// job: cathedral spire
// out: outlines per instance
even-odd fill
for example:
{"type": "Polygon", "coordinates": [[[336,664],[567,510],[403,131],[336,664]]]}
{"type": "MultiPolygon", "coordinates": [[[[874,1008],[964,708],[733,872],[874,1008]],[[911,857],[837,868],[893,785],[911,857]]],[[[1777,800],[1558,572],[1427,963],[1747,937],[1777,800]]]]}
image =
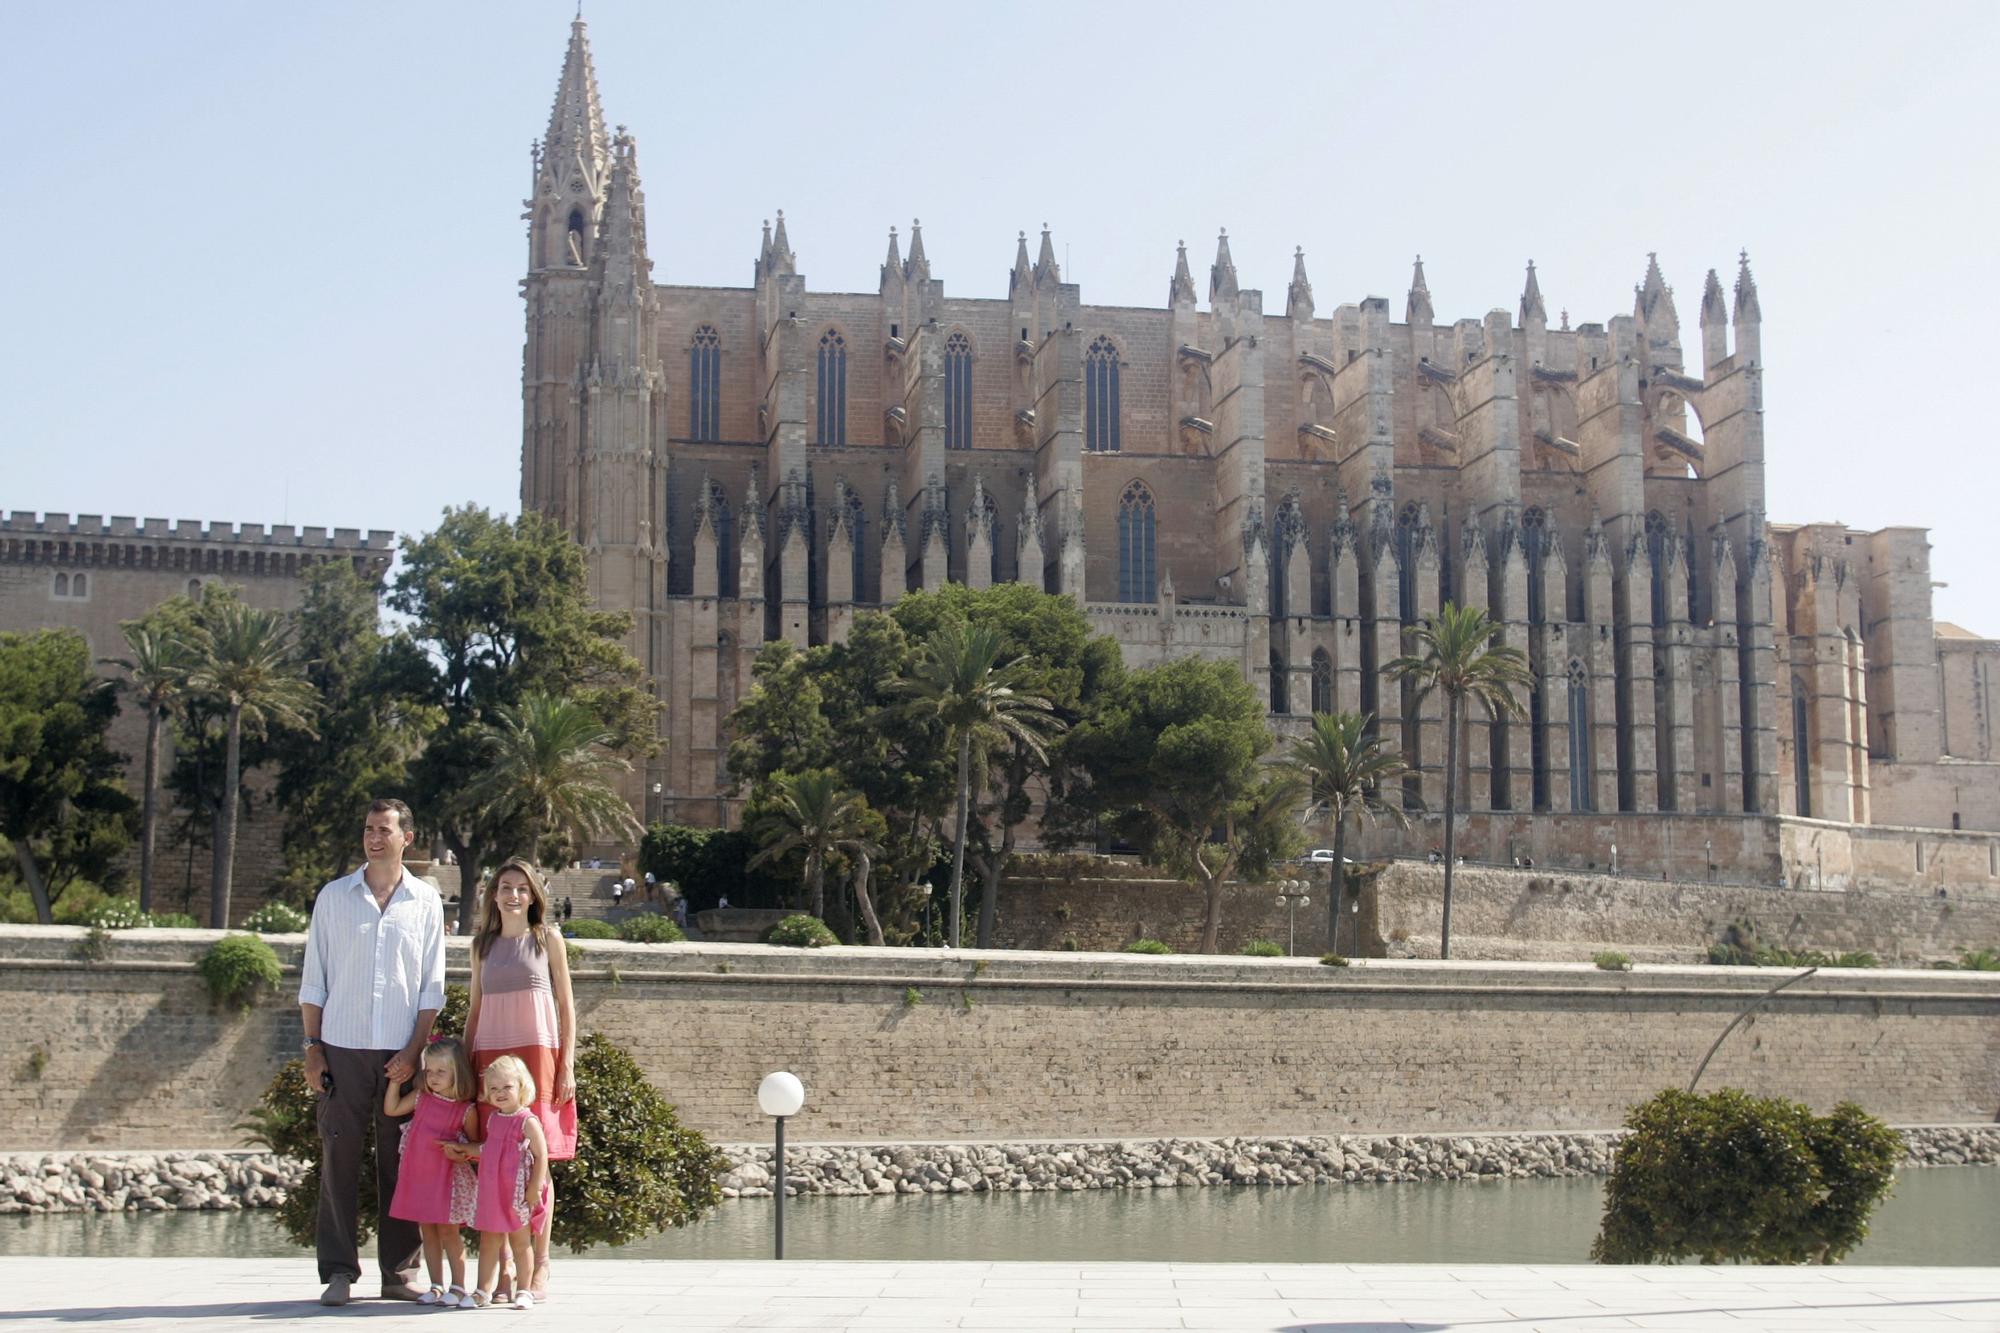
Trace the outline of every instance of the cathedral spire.
{"type": "Polygon", "coordinates": [[[1010,276],[1009,288],[1011,293],[1032,281],[1032,269],[1026,244],[1025,231],[1020,231],[1017,240],[1017,253],[1010,276]]]}
{"type": "Polygon", "coordinates": [[[1547,321],[1547,311],[1538,282],[1535,262],[1531,259],[1528,263],[1525,285],[1520,304],[1520,323],[1525,326],[1531,321],[1537,321],[1545,326],[1547,321]]]}
{"type": "Polygon", "coordinates": [[[930,277],[930,270],[923,244],[920,220],[913,219],[909,256],[904,270],[907,278],[912,281],[924,281],[930,277]]]}
{"type": "Polygon", "coordinates": [[[1037,282],[1045,280],[1057,283],[1061,281],[1060,268],[1054,257],[1051,231],[1045,221],[1041,233],[1040,247],[1033,274],[1037,282]]]}
{"type": "Polygon", "coordinates": [[[1710,268],[1706,274],[1700,318],[1704,328],[1712,324],[1726,324],[1728,320],[1727,304],[1716,269],[1710,268]]]}
{"type": "Polygon", "coordinates": [[[1424,273],[1423,262],[1419,253],[1414,261],[1412,282],[1407,297],[1405,322],[1411,324],[1430,324],[1434,319],[1434,312],[1424,273]]]}
{"type": "Polygon", "coordinates": [[[1196,301],[1196,294],[1187,260],[1185,242],[1180,240],[1177,244],[1177,258],[1174,273],[1170,282],[1168,306],[1183,305],[1192,306],[1196,301]]]}
{"type": "Polygon", "coordinates": [[[1222,229],[1219,235],[1215,262],[1212,266],[1209,299],[1212,305],[1218,298],[1233,299],[1239,292],[1236,270],[1231,256],[1226,229],[1222,229]]]}
{"type": "Polygon", "coordinates": [[[613,141],[613,153],[596,261],[606,299],[645,300],[651,293],[651,263],[647,255],[644,193],[638,171],[636,141],[620,125],[613,141]]]}
{"type": "Polygon", "coordinates": [[[1314,306],[1311,287],[1307,274],[1303,250],[1302,246],[1296,248],[1294,270],[1287,294],[1287,316],[1294,319],[1312,317],[1314,306]]]}
{"type": "Polygon", "coordinates": [[[584,22],[579,14],[574,22],[546,134],[543,140],[543,161],[546,169],[572,194],[597,193],[607,161],[605,126],[584,22]],[[584,189],[574,189],[567,182],[581,177],[584,189]]]}

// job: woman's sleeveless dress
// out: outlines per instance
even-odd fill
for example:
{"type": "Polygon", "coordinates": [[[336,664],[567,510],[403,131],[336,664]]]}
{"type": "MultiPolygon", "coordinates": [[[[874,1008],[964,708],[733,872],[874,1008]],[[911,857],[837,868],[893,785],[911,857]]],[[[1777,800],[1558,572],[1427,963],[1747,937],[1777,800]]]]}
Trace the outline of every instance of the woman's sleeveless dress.
{"type": "Polygon", "coordinates": [[[510,1234],[526,1226],[536,1233],[547,1229],[553,1193],[546,1179],[540,1196],[530,1208],[525,1194],[533,1171],[533,1152],[526,1142],[525,1127],[530,1112],[524,1110],[505,1115],[486,1107],[488,1114],[485,1140],[482,1145],[478,1177],[478,1198],[473,1223],[477,1231],[510,1234]]]}
{"type": "Polygon", "coordinates": [[[445,1099],[426,1090],[421,1093],[413,1115],[401,1128],[399,1180],[389,1210],[391,1217],[418,1223],[469,1225],[474,1217],[476,1182],[470,1163],[453,1163],[443,1152],[441,1143],[462,1141],[464,1116],[470,1102],[445,1099]]]}
{"type": "MultiPolygon", "coordinates": [[[[560,1106],[554,1104],[556,1074],[560,1060],[560,1034],[546,951],[533,948],[527,935],[518,938],[496,937],[481,964],[480,1003],[472,1060],[475,1074],[483,1079],[486,1068],[502,1054],[522,1059],[535,1083],[535,1099],[530,1108],[543,1126],[551,1161],[574,1158],[576,1147],[576,1104],[574,1098],[560,1106]]],[[[481,1102],[479,1107],[482,1129],[492,1108],[481,1102]]],[[[554,947],[563,947],[560,937],[549,931],[554,947]]]]}

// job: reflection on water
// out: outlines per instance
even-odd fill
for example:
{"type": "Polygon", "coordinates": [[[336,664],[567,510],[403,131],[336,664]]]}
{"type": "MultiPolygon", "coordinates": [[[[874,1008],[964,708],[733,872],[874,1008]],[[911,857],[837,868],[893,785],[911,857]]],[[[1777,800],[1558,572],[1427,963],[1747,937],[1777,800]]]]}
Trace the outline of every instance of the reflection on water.
{"type": "MultiPolygon", "coordinates": [[[[1556,1179],[1347,1187],[1253,1187],[875,1198],[801,1198],[787,1203],[787,1255],[803,1259],[1553,1263],[1585,1262],[1601,1209],[1601,1179],[1556,1179]]],[[[62,1214],[0,1218],[0,1254],[112,1257],[298,1256],[267,1213],[62,1214]]],[[[1994,1262],[2000,1219],[2000,1169],[1951,1168],[1905,1172],[1876,1216],[1870,1238],[1848,1262],[1890,1265],[1986,1265],[1994,1262]]],[[[731,1201],[694,1227],[620,1248],[599,1248],[586,1257],[632,1259],[728,1259],[769,1257],[773,1205],[767,1200],[731,1201]]]]}

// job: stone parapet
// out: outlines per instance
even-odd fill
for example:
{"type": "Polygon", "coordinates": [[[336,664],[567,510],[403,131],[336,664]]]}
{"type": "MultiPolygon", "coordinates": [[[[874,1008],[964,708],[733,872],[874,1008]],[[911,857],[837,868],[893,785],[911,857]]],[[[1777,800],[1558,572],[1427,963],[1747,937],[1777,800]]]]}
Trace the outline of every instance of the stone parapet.
{"type": "MultiPolygon", "coordinates": [[[[1330,969],[1311,961],[849,948],[805,952],[752,946],[589,943],[576,967],[578,1026],[623,1046],[690,1124],[718,1141],[759,1140],[769,1131],[754,1090],[770,1069],[792,1069],[807,1085],[807,1105],[791,1126],[796,1142],[1332,1135],[1383,1132],[1578,1130],[1615,1125],[1630,1105],[1686,1078],[1717,1035],[1772,983],[1757,969],[1645,967],[1615,974],[1580,965],[1393,961],[1330,969]]],[[[0,927],[0,1024],[23,1066],[0,1085],[0,1151],[235,1146],[260,1090],[299,1046],[293,975],[247,1012],[217,1008],[194,969],[211,932],[122,932],[102,962],[72,959],[81,929],[0,927]]],[[[1776,997],[1714,1057],[1705,1081],[1827,1106],[1849,1098],[1892,1123],[1959,1123],[1990,1118],[2000,1083],[2000,974],[1871,971],[1819,974],[1776,997]]],[[[453,940],[450,968],[463,979],[464,941],[453,940]]],[[[274,941],[294,967],[297,939],[274,941]]]]}

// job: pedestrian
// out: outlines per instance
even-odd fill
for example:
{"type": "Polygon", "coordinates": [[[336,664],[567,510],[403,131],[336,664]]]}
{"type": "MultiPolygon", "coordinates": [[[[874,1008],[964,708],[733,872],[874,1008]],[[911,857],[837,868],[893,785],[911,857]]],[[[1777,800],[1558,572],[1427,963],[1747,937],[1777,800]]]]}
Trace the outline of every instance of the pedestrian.
{"type": "Polygon", "coordinates": [[[391,1084],[383,1108],[392,1118],[414,1115],[402,1136],[397,1188],[388,1210],[391,1217],[418,1224],[430,1285],[418,1301],[452,1309],[468,1301],[462,1228],[472,1226],[477,1184],[469,1159],[471,1138],[477,1133],[474,1076],[462,1043],[446,1038],[431,1042],[424,1053],[420,1084],[407,1090],[391,1084]],[[447,1288],[444,1267],[448,1261],[451,1281],[447,1288]]]}
{"type": "Polygon", "coordinates": [[[644,900],[650,905],[656,901],[656,894],[657,882],[654,873],[648,870],[643,876],[644,892],[644,900]]]}
{"type": "Polygon", "coordinates": [[[614,881],[612,888],[612,895],[614,903],[614,908],[622,906],[622,900],[625,890],[624,880],[614,881]]]}
{"type": "MultiPolygon", "coordinates": [[[[537,1090],[524,1064],[505,1055],[488,1066],[483,1082],[482,1108],[486,1125],[480,1148],[476,1223],[480,1236],[479,1279],[470,1304],[479,1309],[493,1304],[503,1251],[510,1251],[517,1273],[530,1264],[533,1234],[546,1234],[552,1207],[548,1158],[542,1126],[529,1109],[537,1090]]],[[[517,1285],[512,1299],[515,1309],[532,1310],[538,1298],[528,1287],[517,1285]]]]}
{"type": "MultiPolygon", "coordinates": [[[[302,962],[299,993],[307,1084],[318,1097],[316,1117],[322,1143],[315,1245],[324,1305],[345,1305],[361,1275],[357,1244],[363,1147],[372,1118],[376,1138],[375,1173],[377,1200],[394,1200],[400,1164],[392,1146],[405,1122],[387,1113],[388,1090],[411,1082],[444,997],[444,929],[440,897],[435,887],[406,873],[401,856],[415,835],[413,813],[401,800],[382,799],[367,807],[362,842],[366,865],[322,887],[315,901],[302,962]]],[[[378,1232],[377,1254],[383,1299],[417,1300],[419,1294],[410,1284],[422,1249],[418,1225],[384,1213],[378,1232]]]]}
{"type": "Polygon", "coordinates": [[[688,924],[688,906],[686,897],[684,893],[677,893],[673,900],[673,916],[676,923],[684,932],[688,924]]]}
{"type": "Polygon", "coordinates": [[[569,895],[565,895],[562,901],[561,910],[562,922],[567,923],[573,918],[573,900],[569,895]]]}
{"type": "MultiPolygon", "coordinates": [[[[576,1013],[565,943],[549,923],[546,888],[536,867],[520,857],[502,864],[472,944],[472,979],[465,1031],[474,1070],[481,1077],[504,1060],[516,1061],[526,1074],[524,1104],[538,1125],[537,1134],[548,1161],[575,1157],[577,1130],[574,1072],[576,1013]]],[[[517,1268],[517,1284],[531,1289],[536,1299],[546,1298],[549,1273],[549,1214],[544,1210],[532,1230],[532,1266],[517,1268]]],[[[481,1106],[482,1138],[492,1114],[490,1102],[481,1106]]]]}

